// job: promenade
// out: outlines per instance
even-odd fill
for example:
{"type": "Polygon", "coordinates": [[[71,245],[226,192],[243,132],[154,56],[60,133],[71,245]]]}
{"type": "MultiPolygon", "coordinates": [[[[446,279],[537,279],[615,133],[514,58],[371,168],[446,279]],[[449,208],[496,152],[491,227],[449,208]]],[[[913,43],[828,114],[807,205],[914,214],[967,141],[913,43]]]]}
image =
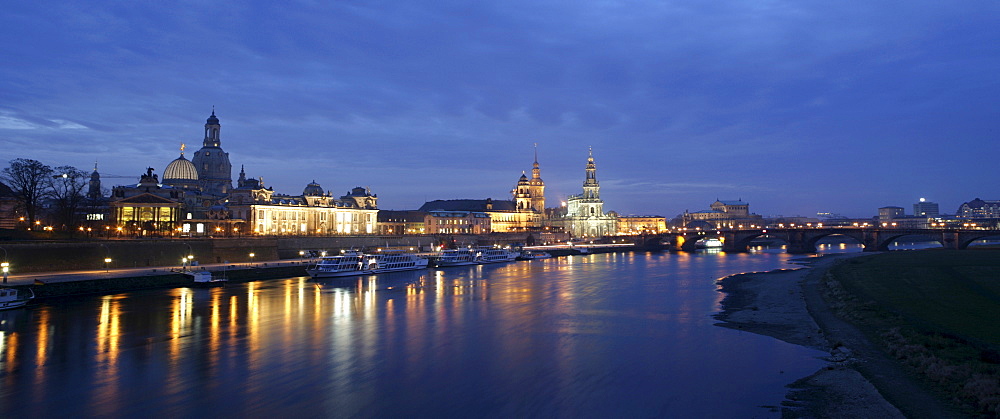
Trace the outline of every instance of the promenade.
{"type": "Polygon", "coordinates": [[[8,275],[7,286],[33,285],[40,281],[45,284],[117,278],[127,278],[164,276],[193,271],[208,271],[220,274],[229,271],[246,270],[256,268],[270,268],[303,266],[313,263],[316,259],[292,259],[290,260],[273,260],[236,263],[223,263],[189,266],[185,269],[181,266],[165,266],[150,268],[126,268],[112,269],[59,271],[47,272],[36,272],[21,274],[13,272],[8,275]]]}

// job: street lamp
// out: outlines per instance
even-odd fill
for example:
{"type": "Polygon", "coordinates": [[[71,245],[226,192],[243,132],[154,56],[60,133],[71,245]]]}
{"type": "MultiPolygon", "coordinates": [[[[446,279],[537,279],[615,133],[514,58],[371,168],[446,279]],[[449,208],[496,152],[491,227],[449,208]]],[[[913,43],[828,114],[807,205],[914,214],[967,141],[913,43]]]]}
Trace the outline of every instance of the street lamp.
{"type": "Polygon", "coordinates": [[[255,253],[251,252],[250,254],[249,252],[250,263],[251,267],[253,263],[253,258],[255,257],[255,253]]]}
{"type": "Polygon", "coordinates": [[[186,268],[188,259],[185,255],[183,258],[182,256],[182,271],[186,271],[186,268]]]}
{"type": "Polygon", "coordinates": [[[113,260],[109,257],[106,257],[104,260],[105,265],[106,269],[106,273],[110,272],[109,271],[109,265],[112,261],[113,260]]]}
{"type": "Polygon", "coordinates": [[[2,268],[3,282],[3,284],[6,284],[7,282],[9,267],[9,263],[7,262],[3,262],[1,263],[0,264],[0,268],[2,268]]]}

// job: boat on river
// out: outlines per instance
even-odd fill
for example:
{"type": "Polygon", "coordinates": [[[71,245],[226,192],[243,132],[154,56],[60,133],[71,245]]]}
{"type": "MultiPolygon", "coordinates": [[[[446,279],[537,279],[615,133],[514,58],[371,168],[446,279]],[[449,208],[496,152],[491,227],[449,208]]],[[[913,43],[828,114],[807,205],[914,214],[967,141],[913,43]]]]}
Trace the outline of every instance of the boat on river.
{"type": "Polygon", "coordinates": [[[430,264],[436,267],[446,267],[455,266],[474,265],[479,263],[476,253],[471,248],[461,248],[459,249],[446,249],[441,251],[436,255],[430,257],[430,264]]]}
{"type": "Polygon", "coordinates": [[[486,246],[481,246],[474,249],[474,251],[480,264],[498,263],[514,261],[519,253],[510,249],[486,246]]]}
{"type": "Polygon", "coordinates": [[[530,260],[545,259],[553,257],[550,253],[542,251],[536,250],[523,250],[517,257],[518,260],[530,260]]]}
{"type": "Polygon", "coordinates": [[[28,291],[31,295],[20,295],[19,290],[15,288],[10,288],[4,287],[0,289],[0,310],[13,309],[25,306],[30,300],[34,298],[34,293],[29,287],[28,291]]]}
{"type": "Polygon", "coordinates": [[[357,251],[346,251],[340,255],[321,257],[318,263],[305,270],[312,278],[328,278],[364,275],[424,269],[428,267],[428,259],[420,257],[414,254],[393,250],[387,250],[382,252],[368,253],[357,251]]]}
{"type": "Polygon", "coordinates": [[[187,275],[193,277],[193,286],[203,287],[218,286],[223,285],[227,282],[227,278],[221,277],[213,277],[212,273],[208,271],[195,271],[187,273],[187,275]]]}

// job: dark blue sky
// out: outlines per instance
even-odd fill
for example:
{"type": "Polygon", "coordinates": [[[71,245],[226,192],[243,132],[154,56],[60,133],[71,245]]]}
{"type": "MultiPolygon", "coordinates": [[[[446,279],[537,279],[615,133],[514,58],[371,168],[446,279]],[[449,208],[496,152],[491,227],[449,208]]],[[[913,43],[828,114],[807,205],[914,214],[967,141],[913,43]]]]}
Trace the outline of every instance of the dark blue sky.
{"type": "MultiPolygon", "coordinates": [[[[384,209],[414,209],[427,199],[506,198],[522,171],[530,171],[536,142],[549,204],[581,191],[588,146],[593,148],[606,209],[626,214],[674,214],[705,209],[713,200],[744,198],[761,215],[813,215],[820,210],[867,217],[886,204],[908,207],[923,196],[950,212],[972,198],[1000,199],[997,164],[1000,82],[1000,1],[880,1],[868,2],[764,1],[627,1],[365,2],[100,2],[11,2],[0,15],[0,159],[33,158],[54,166],[70,164],[89,171],[97,160],[102,173],[137,176],[149,165],[160,173],[186,142],[188,158],[200,146],[204,121],[214,105],[222,122],[222,144],[234,164],[282,193],[297,194],[313,179],[339,196],[355,186],[370,186],[384,209]]],[[[106,184],[128,183],[129,179],[106,179],[106,184]]]]}

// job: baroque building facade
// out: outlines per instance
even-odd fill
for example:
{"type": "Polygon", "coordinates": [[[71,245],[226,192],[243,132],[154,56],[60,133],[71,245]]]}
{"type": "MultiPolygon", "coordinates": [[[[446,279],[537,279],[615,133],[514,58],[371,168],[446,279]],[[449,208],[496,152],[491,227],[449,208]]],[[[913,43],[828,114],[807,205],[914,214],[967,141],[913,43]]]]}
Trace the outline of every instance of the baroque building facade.
{"type": "Polygon", "coordinates": [[[559,224],[574,237],[602,237],[616,234],[618,229],[616,216],[611,213],[605,213],[603,207],[604,203],[600,196],[600,186],[596,176],[597,171],[592,149],[589,149],[587,163],[585,169],[585,180],[583,184],[583,194],[574,195],[567,198],[565,211],[560,220],[553,220],[553,224],[559,224]]]}
{"type": "Polygon", "coordinates": [[[315,181],[306,186],[301,195],[278,194],[264,186],[262,179],[248,179],[242,166],[236,189],[232,187],[231,163],[227,152],[221,148],[221,123],[213,110],[205,124],[203,144],[190,161],[185,158],[182,143],[180,156],[167,165],[161,181],[150,167],[137,184],[118,186],[113,189],[109,205],[114,223],[122,234],[141,235],[228,236],[252,234],[281,235],[377,234],[377,196],[367,189],[358,187],[337,198],[326,192],[315,181]]]}
{"type": "Polygon", "coordinates": [[[709,210],[704,211],[690,212],[686,211],[681,217],[682,221],[682,226],[694,228],[739,228],[765,225],[762,216],[750,213],[749,208],[749,204],[740,199],[735,201],[729,200],[726,201],[718,200],[711,204],[709,210]]]}

